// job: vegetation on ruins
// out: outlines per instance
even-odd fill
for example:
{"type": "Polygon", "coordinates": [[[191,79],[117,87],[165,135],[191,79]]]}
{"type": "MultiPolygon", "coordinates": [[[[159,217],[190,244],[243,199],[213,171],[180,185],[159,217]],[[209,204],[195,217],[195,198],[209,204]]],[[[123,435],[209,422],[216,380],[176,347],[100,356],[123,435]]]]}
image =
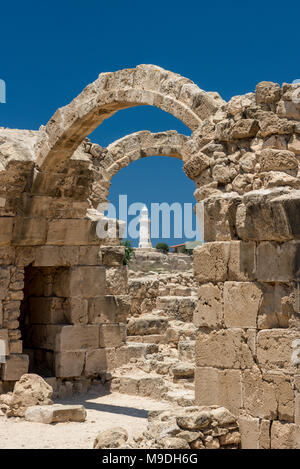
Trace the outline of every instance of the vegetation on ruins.
{"type": "Polygon", "coordinates": [[[126,240],[122,242],[122,246],[126,247],[125,248],[125,253],[123,261],[124,266],[125,265],[129,265],[131,259],[134,253],[134,250],[132,246],[132,242],[130,240],[126,240]]]}

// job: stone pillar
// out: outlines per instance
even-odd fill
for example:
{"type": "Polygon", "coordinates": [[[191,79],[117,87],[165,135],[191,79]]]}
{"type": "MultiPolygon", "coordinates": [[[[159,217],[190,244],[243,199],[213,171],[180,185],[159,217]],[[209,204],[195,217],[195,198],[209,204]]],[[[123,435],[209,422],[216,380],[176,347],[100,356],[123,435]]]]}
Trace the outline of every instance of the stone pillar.
{"type": "Polygon", "coordinates": [[[141,212],[140,219],[140,229],[139,233],[140,237],[139,244],[139,248],[144,249],[151,249],[152,245],[150,239],[150,220],[148,216],[148,210],[146,206],[144,206],[141,212]]]}

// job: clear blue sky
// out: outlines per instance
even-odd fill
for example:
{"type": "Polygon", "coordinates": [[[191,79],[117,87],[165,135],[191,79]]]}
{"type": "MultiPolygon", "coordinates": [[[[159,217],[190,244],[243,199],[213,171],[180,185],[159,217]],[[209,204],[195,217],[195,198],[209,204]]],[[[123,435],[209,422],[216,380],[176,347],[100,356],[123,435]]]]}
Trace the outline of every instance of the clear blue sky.
{"type": "MultiPolygon", "coordinates": [[[[299,62],[299,28],[300,6],[299,1],[279,2],[266,0],[262,1],[217,1],[211,2],[195,0],[179,1],[175,0],[127,1],[75,0],[29,1],[6,2],[1,4],[1,57],[0,78],[5,80],[7,87],[7,104],[0,104],[0,125],[5,127],[37,129],[40,124],[45,124],[57,108],[68,103],[90,82],[96,79],[99,73],[132,67],[140,63],[153,63],[192,79],[202,88],[209,91],[218,91],[226,101],[232,96],[254,90],[258,81],[290,82],[300,77],[299,62]]],[[[150,158],[138,162],[123,170],[114,178],[109,200],[115,202],[117,194],[127,192],[129,201],[141,201],[148,204],[152,201],[183,202],[192,202],[194,186],[185,176],[181,169],[181,162],[171,159],[150,158]]],[[[104,146],[129,133],[144,129],[154,131],[174,129],[189,135],[189,130],[175,118],[159,110],[146,107],[141,107],[120,112],[107,121],[92,134],[91,138],[104,146]]],[[[172,238],[169,243],[181,241],[172,238]]]]}

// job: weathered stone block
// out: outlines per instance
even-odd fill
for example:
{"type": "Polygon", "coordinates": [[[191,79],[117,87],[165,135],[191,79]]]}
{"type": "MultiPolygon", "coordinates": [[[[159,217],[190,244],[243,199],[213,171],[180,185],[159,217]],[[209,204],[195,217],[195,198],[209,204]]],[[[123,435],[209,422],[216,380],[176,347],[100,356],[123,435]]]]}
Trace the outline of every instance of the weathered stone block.
{"type": "Polygon", "coordinates": [[[91,377],[92,376],[97,376],[103,371],[107,370],[106,350],[103,348],[98,349],[89,351],[86,353],[85,368],[85,376],[91,377]]]}
{"type": "Polygon", "coordinates": [[[93,298],[105,294],[106,285],[105,278],[105,268],[102,266],[79,266],[77,267],[71,267],[69,270],[65,269],[60,270],[55,277],[53,289],[55,295],[64,297],[69,296],[74,298],[78,297],[83,298],[93,298]]]}
{"type": "Polygon", "coordinates": [[[279,421],[273,421],[271,428],[271,449],[300,449],[300,426],[292,423],[283,423],[279,421]]]}
{"type": "Polygon", "coordinates": [[[96,234],[96,228],[97,222],[86,219],[54,219],[49,222],[46,244],[51,245],[72,245],[76,246],[81,245],[93,244],[99,245],[100,241],[96,234]]]}
{"type": "Polygon", "coordinates": [[[64,378],[81,376],[83,370],[85,358],[85,351],[67,351],[69,352],[55,353],[55,376],[58,377],[64,378]]]}
{"type": "Polygon", "coordinates": [[[55,350],[64,352],[69,351],[81,350],[96,349],[99,347],[99,325],[69,325],[67,326],[62,326],[60,330],[55,339],[55,350]]]}
{"type": "Polygon", "coordinates": [[[125,253],[125,248],[122,246],[102,246],[101,249],[102,258],[102,262],[104,265],[113,267],[114,266],[118,266],[123,265],[123,261],[125,253]]]}
{"type": "Polygon", "coordinates": [[[236,239],[236,226],[235,228],[236,211],[238,206],[241,202],[241,197],[232,195],[222,194],[222,196],[211,197],[203,201],[203,217],[204,229],[203,238],[205,242],[220,241],[224,241],[236,239]]]}
{"type": "Polygon", "coordinates": [[[255,278],[255,244],[251,242],[230,241],[232,242],[220,242],[208,243],[194,250],[194,269],[195,275],[198,281],[203,283],[212,282],[220,282],[228,280],[235,280],[240,281],[251,280],[255,278]]]}
{"type": "Polygon", "coordinates": [[[265,370],[286,370],[292,372],[296,372],[296,365],[292,362],[293,348],[293,342],[300,339],[299,331],[286,329],[270,329],[268,330],[263,330],[258,332],[257,339],[257,358],[260,367],[265,370]]]}
{"type": "Polygon", "coordinates": [[[10,280],[10,268],[8,267],[1,267],[0,270],[0,299],[2,299],[7,298],[8,294],[8,288],[10,280]]]}
{"type": "MultiPolygon", "coordinates": [[[[256,191],[244,196],[243,203],[238,206],[236,213],[236,227],[238,235],[241,239],[262,241],[266,240],[275,241],[287,241],[294,238],[298,239],[300,236],[300,218],[299,214],[300,198],[300,191],[295,191],[286,194],[275,191],[272,192],[268,191],[256,191]]],[[[280,192],[285,192],[282,188],[280,192]]]]}
{"type": "Polygon", "coordinates": [[[125,325],[121,324],[101,324],[99,329],[100,333],[100,347],[118,347],[124,344],[126,340],[126,329],[125,325]]]}
{"type": "Polygon", "coordinates": [[[13,239],[12,243],[15,245],[26,245],[28,246],[44,244],[46,240],[48,227],[46,219],[40,218],[26,218],[16,217],[15,220],[13,230],[13,239]]]}
{"type": "Polygon", "coordinates": [[[254,363],[247,334],[241,329],[236,328],[227,330],[225,329],[216,331],[206,332],[199,331],[196,338],[196,363],[198,367],[207,366],[217,368],[233,368],[238,369],[251,368],[254,363]]]}
{"type": "Polygon", "coordinates": [[[88,323],[88,300],[80,298],[69,298],[66,300],[65,311],[65,316],[68,323],[75,324],[84,324],[88,323]]]}
{"type": "Polygon", "coordinates": [[[35,422],[47,424],[53,423],[72,422],[84,422],[86,418],[86,411],[82,405],[70,405],[52,404],[54,405],[40,406],[32,406],[27,409],[25,413],[25,420],[32,422],[35,422]]]}
{"type": "Polygon", "coordinates": [[[193,320],[195,327],[214,327],[221,326],[223,321],[223,292],[219,287],[214,285],[210,283],[211,284],[205,284],[200,286],[198,290],[198,301],[197,308],[194,313],[193,320]]]}
{"type": "Polygon", "coordinates": [[[2,366],[2,372],[1,377],[3,381],[15,381],[19,380],[22,375],[28,372],[29,360],[28,355],[15,355],[11,354],[6,361],[2,366]]]}
{"type": "Polygon", "coordinates": [[[32,324],[54,324],[65,323],[66,321],[64,305],[64,301],[62,298],[46,297],[31,297],[29,301],[30,307],[30,320],[32,324]]]}
{"type": "Polygon", "coordinates": [[[208,367],[197,367],[195,371],[195,401],[196,405],[220,405],[225,407],[235,415],[238,415],[242,406],[241,372],[238,370],[220,370],[208,367]]]}
{"type": "Polygon", "coordinates": [[[10,245],[11,241],[12,241],[13,227],[14,218],[12,217],[0,217],[0,246],[10,245]]]}
{"type": "Polygon", "coordinates": [[[294,242],[290,242],[279,244],[268,242],[262,242],[257,247],[257,277],[259,281],[266,282],[289,282],[300,278],[300,257],[298,253],[300,253],[300,242],[294,242]]]}
{"type": "Polygon", "coordinates": [[[114,267],[106,268],[105,275],[106,282],[107,294],[112,295],[123,295],[127,293],[127,266],[120,266],[118,267],[114,267]]]}
{"type": "Polygon", "coordinates": [[[224,322],[227,327],[257,327],[257,318],[262,297],[262,292],[258,285],[253,282],[225,282],[224,287],[224,322]]]}

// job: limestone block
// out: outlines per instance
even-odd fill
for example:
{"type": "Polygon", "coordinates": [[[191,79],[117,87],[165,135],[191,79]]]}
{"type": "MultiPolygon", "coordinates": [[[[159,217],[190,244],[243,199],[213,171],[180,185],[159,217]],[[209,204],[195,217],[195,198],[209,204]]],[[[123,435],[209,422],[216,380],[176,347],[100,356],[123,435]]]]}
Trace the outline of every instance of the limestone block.
{"type": "Polygon", "coordinates": [[[42,246],[35,248],[33,266],[42,267],[59,266],[57,267],[77,265],[78,261],[78,247],[74,246],[42,246]]]}
{"type": "Polygon", "coordinates": [[[88,300],[80,298],[67,298],[66,303],[64,311],[65,317],[68,323],[73,324],[88,324],[88,300]]]}
{"type": "Polygon", "coordinates": [[[25,411],[29,406],[42,405],[48,405],[53,403],[51,399],[52,398],[53,390],[51,386],[42,378],[38,375],[34,374],[24,374],[19,381],[16,382],[14,388],[13,393],[11,397],[10,408],[8,411],[8,416],[20,417],[24,417],[25,411]]]}
{"type": "Polygon", "coordinates": [[[61,325],[39,324],[41,325],[32,325],[30,328],[30,334],[32,346],[35,348],[38,348],[50,350],[55,350],[56,345],[56,338],[59,334],[63,326],[61,325]]]}
{"type": "Polygon", "coordinates": [[[210,159],[204,154],[200,152],[199,153],[193,156],[185,163],[183,168],[186,174],[189,178],[194,179],[195,177],[200,175],[204,170],[210,166],[210,159]]]}
{"type": "Polygon", "coordinates": [[[255,243],[245,243],[238,241],[230,242],[218,242],[208,243],[194,249],[194,270],[197,281],[205,283],[210,282],[220,282],[228,280],[250,280],[255,278],[255,243]]]}
{"type": "Polygon", "coordinates": [[[78,297],[83,298],[93,298],[105,294],[106,283],[105,282],[105,268],[102,266],[79,266],[77,267],[71,267],[69,271],[65,270],[61,270],[56,274],[53,286],[54,294],[58,296],[69,296],[74,298],[78,297]]]}
{"type": "Polygon", "coordinates": [[[277,112],[277,113],[280,117],[299,120],[300,118],[300,108],[299,103],[295,103],[291,101],[287,101],[283,100],[278,103],[277,112]]]}
{"type": "Polygon", "coordinates": [[[25,413],[25,420],[32,422],[35,422],[48,424],[52,423],[75,422],[84,422],[86,418],[86,412],[85,408],[81,405],[72,405],[52,404],[54,405],[40,406],[32,406],[27,409],[25,413]]]}
{"type": "Polygon", "coordinates": [[[103,246],[102,248],[101,246],[102,259],[102,263],[107,266],[119,266],[123,264],[123,261],[125,253],[125,248],[122,246],[103,246]]]}
{"type": "Polygon", "coordinates": [[[299,340],[300,336],[299,331],[288,329],[271,329],[267,330],[258,331],[257,340],[257,358],[260,367],[265,370],[284,370],[294,373],[296,370],[296,366],[293,362],[293,354],[294,350],[293,345],[294,341],[299,340]]]}
{"type": "Polygon", "coordinates": [[[241,139],[254,137],[257,133],[259,129],[259,126],[257,120],[253,119],[241,119],[237,121],[236,121],[232,127],[230,133],[231,138],[234,139],[241,139]]]}
{"type": "Polygon", "coordinates": [[[237,369],[251,368],[254,363],[247,335],[242,329],[236,328],[231,329],[226,329],[208,332],[199,331],[196,338],[196,363],[198,367],[230,368],[237,369]]]}
{"type": "Polygon", "coordinates": [[[107,294],[114,295],[122,295],[127,293],[127,266],[121,266],[119,267],[114,267],[106,268],[105,273],[106,284],[107,290],[107,294]]]}
{"type": "Polygon", "coordinates": [[[243,393],[243,400],[245,411],[254,417],[269,419],[273,420],[279,418],[285,421],[293,421],[294,415],[294,394],[290,378],[282,373],[261,373],[257,367],[250,371],[247,370],[242,373],[243,393]]]}
{"type": "Polygon", "coordinates": [[[224,287],[224,322],[227,327],[257,327],[257,318],[262,297],[262,291],[256,283],[252,282],[225,282],[224,287]]]}
{"type": "Polygon", "coordinates": [[[68,325],[66,326],[62,326],[59,331],[55,338],[55,350],[64,352],[69,351],[96,349],[99,347],[99,325],[68,325]]]}
{"type": "Polygon", "coordinates": [[[266,81],[262,81],[264,82],[261,82],[256,85],[255,96],[256,104],[260,105],[263,104],[270,104],[279,101],[279,100],[281,96],[281,92],[280,85],[276,83],[266,81]]]}
{"type": "Polygon", "coordinates": [[[297,160],[293,152],[286,150],[280,150],[268,148],[262,150],[259,156],[260,172],[269,171],[282,171],[293,176],[297,175],[299,165],[297,160]]]}
{"type": "Polygon", "coordinates": [[[22,355],[14,354],[16,355],[11,354],[6,361],[2,366],[2,372],[1,377],[3,381],[16,381],[20,379],[20,377],[28,372],[29,360],[28,355],[22,355]]]}
{"type": "Polygon", "coordinates": [[[99,338],[100,342],[100,347],[118,347],[124,344],[126,340],[126,329],[125,325],[121,324],[101,324],[99,330],[100,330],[100,334],[99,338]]]}
{"type": "Polygon", "coordinates": [[[88,308],[89,322],[91,323],[95,323],[99,324],[104,323],[114,323],[121,322],[125,323],[130,314],[130,300],[128,296],[124,295],[106,295],[100,297],[89,299],[89,310],[88,308]]]}
{"type": "Polygon", "coordinates": [[[269,191],[257,191],[247,194],[243,199],[243,203],[238,206],[236,213],[236,227],[239,238],[247,240],[265,240],[284,241],[292,239],[298,235],[299,227],[299,218],[298,214],[299,210],[299,199],[298,190],[290,194],[283,195],[275,190],[273,193],[269,191]]]}
{"type": "Polygon", "coordinates": [[[293,134],[293,123],[284,118],[279,118],[276,114],[270,113],[266,113],[259,121],[260,130],[259,134],[263,137],[267,137],[274,134],[284,135],[285,134],[293,134]]]}
{"type": "Polygon", "coordinates": [[[12,240],[14,218],[12,217],[0,217],[0,246],[5,246],[10,244],[12,240]]]}
{"type": "Polygon", "coordinates": [[[8,295],[8,288],[10,280],[10,268],[8,267],[2,267],[4,266],[0,267],[0,299],[3,299],[7,297],[8,295]]]}
{"type": "Polygon", "coordinates": [[[94,449],[113,448],[117,448],[123,445],[128,439],[128,434],[126,430],[121,427],[115,427],[99,433],[96,438],[93,445],[94,449]]]}
{"type": "Polygon", "coordinates": [[[86,353],[85,366],[85,376],[89,377],[94,376],[98,376],[99,374],[107,369],[106,351],[103,347],[98,349],[89,351],[86,353]]]}
{"type": "Polygon", "coordinates": [[[91,245],[95,244],[99,245],[100,241],[96,234],[96,229],[97,221],[94,221],[86,219],[52,219],[49,223],[47,238],[45,244],[52,245],[62,245],[66,244],[71,245],[85,245],[89,244],[91,245]]]}
{"type": "Polygon", "coordinates": [[[257,325],[258,329],[268,329],[280,327],[285,328],[289,327],[291,316],[290,309],[285,304],[287,299],[290,299],[290,296],[293,291],[292,286],[280,283],[273,284],[261,283],[258,285],[262,292],[262,299],[257,320],[257,325]]]}
{"type": "Polygon", "coordinates": [[[238,421],[239,423],[239,428],[241,435],[241,449],[259,449],[259,431],[260,423],[258,418],[246,417],[241,416],[238,421]]]}
{"type": "Polygon", "coordinates": [[[205,242],[218,241],[227,241],[236,238],[236,230],[235,226],[236,212],[238,206],[241,202],[241,197],[237,196],[238,195],[232,196],[223,195],[208,198],[203,201],[204,217],[204,232],[203,237],[205,242]]]}
{"type": "Polygon", "coordinates": [[[16,354],[22,354],[23,352],[23,344],[21,340],[10,340],[9,347],[9,353],[16,354]]]}
{"type": "Polygon", "coordinates": [[[30,320],[32,324],[54,324],[65,323],[66,319],[64,305],[64,301],[62,298],[48,297],[31,297],[29,301],[30,309],[30,320]]]}
{"type": "Polygon", "coordinates": [[[238,370],[220,370],[209,367],[197,367],[195,371],[195,399],[196,405],[220,405],[225,407],[235,415],[238,415],[242,406],[241,372],[238,370]]]}
{"type": "Polygon", "coordinates": [[[220,327],[223,322],[223,293],[221,289],[217,286],[210,283],[199,286],[198,292],[198,301],[197,308],[194,313],[193,322],[196,327],[220,327]]]}
{"type": "Polygon", "coordinates": [[[283,423],[279,421],[273,421],[271,428],[271,449],[300,449],[300,426],[292,423],[283,423]]]}
{"type": "Polygon", "coordinates": [[[300,266],[298,253],[300,248],[300,242],[294,242],[290,242],[279,244],[272,242],[261,242],[257,247],[257,277],[259,281],[268,282],[289,282],[295,280],[297,280],[300,275],[300,266]]]}
{"type": "Polygon", "coordinates": [[[2,247],[0,245],[0,265],[6,265],[15,264],[15,256],[16,248],[8,246],[2,247]]]}
{"type": "Polygon", "coordinates": [[[40,218],[32,218],[16,217],[15,220],[13,230],[13,238],[12,243],[15,245],[25,245],[29,246],[36,245],[45,244],[47,235],[48,224],[46,219],[40,218]]]}
{"type": "Polygon", "coordinates": [[[78,264],[81,265],[98,265],[102,264],[102,257],[101,250],[99,250],[99,246],[95,246],[80,246],[76,249],[78,249],[78,264]]]}
{"type": "Polygon", "coordinates": [[[81,376],[83,370],[85,358],[85,351],[69,351],[67,352],[55,353],[55,376],[57,377],[64,378],[81,376]]]}

